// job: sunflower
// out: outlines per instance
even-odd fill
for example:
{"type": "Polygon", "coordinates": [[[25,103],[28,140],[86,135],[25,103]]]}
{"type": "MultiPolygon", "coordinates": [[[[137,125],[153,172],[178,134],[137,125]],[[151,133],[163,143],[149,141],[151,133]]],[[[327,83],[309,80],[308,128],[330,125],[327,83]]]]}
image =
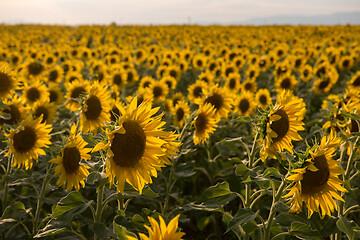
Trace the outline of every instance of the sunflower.
{"type": "Polygon", "coordinates": [[[313,74],[313,70],[311,66],[307,64],[307,65],[304,66],[301,70],[301,74],[300,78],[305,82],[309,81],[312,78],[313,74]]]}
{"type": "Polygon", "coordinates": [[[318,94],[325,93],[329,92],[332,87],[337,81],[339,77],[339,76],[336,70],[334,71],[330,71],[328,72],[320,78],[315,80],[312,88],[314,92],[318,94]]]}
{"type": "Polygon", "coordinates": [[[6,63],[0,63],[0,99],[4,99],[9,96],[10,96],[11,92],[17,88],[17,84],[18,84],[17,80],[14,75],[16,74],[14,72],[9,70],[9,65],[6,63]]]}
{"type": "Polygon", "coordinates": [[[168,90],[168,85],[162,82],[158,81],[154,81],[149,87],[150,92],[152,96],[151,97],[155,103],[157,103],[161,102],[165,100],[167,95],[168,95],[169,89],[168,90]]]}
{"type": "Polygon", "coordinates": [[[295,173],[287,178],[287,180],[294,182],[288,193],[282,197],[286,198],[291,197],[288,202],[290,205],[290,212],[301,212],[304,201],[307,207],[309,219],[314,212],[318,212],[323,219],[325,215],[331,216],[332,211],[337,210],[337,204],[334,199],[345,202],[344,200],[337,191],[346,192],[348,191],[342,186],[343,182],[337,177],[345,172],[341,168],[338,161],[332,159],[337,148],[341,143],[341,139],[336,136],[335,132],[331,131],[329,135],[325,136],[321,141],[320,146],[316,147],[315,151],[309,150],[310,158],[304,161],[305,166],[291,171],[295,173]]]}
{"type": "Polygon", "coordinates": [[[28,79],[29,80],[40,80],[44,74],[46,72],[45,67],[41,62],[37,61],[29,61],[25,63],[24,64],[24,68],[26,76],[28,79]]]}
{"type": "Polygon", "coordinates": [[[71,127],[70,136],[61,151],[61,155],[49,161],[58,165],[55,168],[55,175],[60,175],[60,176],[57,182],[57,186],[64,186],[68,190],[72,190],[73,186],[77,191],[80,189],[80,186],[84,187],[85,183],[84,181],[89,173],[88,168],[90,167],[79,162],[83,159],[88,160],[92,157],[88,154],[92,149],[84,147],[88,144],[82,138],[80,133],[76,135],[76,128],[75,124],[71,127]]]}
{"type": "Polygon", "coordinates": [[[18,52],[12,52],[10,58],[10,64],[13,66],[18,66],[23,62],[23,58],[21,54],[18,52]]]}
{"type": "Polygon", "coordinates": [[[193,84],[189,85],[188,89],[188,93],[187,97],[190,101],[194,103],[200,101],[204,98],[208,88],[208,85],[204,82],[200,80],[198,80],[193,84]]]}
{"type": "Polygon", "coordinates": [[[347,70],[351,69],[354,63],[354,61],[352,57],[350,56],[343,56],[340,60],[338,64],[339,68],[342,70],[347,70]]]}
{"type": "Polygon", "coordinates": [[[263,109],[267,109],[271,103],[271,97],[270,93],[268,89],[264,88],[265,89],[259,89],[256,93],[255,97],[255,101],[259,107],[260,106],[263,109]]]}
{"type": "Polygon", "coordinates": [[[62,81],[63,77],[63,69],[58,65],[57,65],[53,68],[47,71],[47,82],[52,83],[60,83],[62,81]]]}
{"type": "Polygon", "coordinates": [[[42,116],[42,123],[46,122],[47,123],[51,123],[55,120],[56,116],[57,106],[56,107],[55,103],[51,103],[50,104],[49,99],[46,100],[38,101],[32,106],[32,114],[34,119],[42,116]]]}
{"type": "Polygon", "coordinates": [[[50,103],[53,103],[58,106],[58,105],[62,104],[64,97],[64,95],[61,88],[56,84],[49,84],[48,90],[49,92],[49,99],[50,103]]]}
{"type": "Polygon", "coordinates": [[[83,76],[80,72],[76,71],[69,71],[66,76],[65,83],[70,83],[76,80],[81,81],[85,80],[84,79],[83,76]]]}
{"type": "Polygon", "coordinates": [[[263,131],[262,150],[261,148],[260,154],[262,161],[265,161],[268,156],[275,157],[275,152],[281,152],[284,150],[288,150],[292,155],[293,151],[293,146],[291,142],[293,140],[297,141],[302,139],[297,131],[304,130],[303,123],[299,119],[303,112],[303,105],[296,99],[293,96],[290,91],[283,90],[279,95],[276,103],[274,107],[270,112],[267,118],[263,131]]]}
{"type": "Polygon", "coordinates": [[[255,103],[254,101],[253,94],[250,92],[245,92],[247,91],[243,92],[239,95],[236,96],[234,107],[235,105],[235,112],[239,112],[237,113],[241,116],[248,116],[252,114],[255,107],[255,103]]]}
{"type": "Polygon", "coordinates": [[[216,129],[218,120],[217,120],[215,112],[217,112],[216,111],[213,105],[209,103],[206,103],[202,105],[201,104],[196,114],[196,116],[192,123],[194,124],[195,128],[193,139],[195,145],[199,144],[200,142],[204,142],[209,138],[209,134],[213,133],[216,129]]]}
{"type": "Polygon", "coordinates": [[[248,79],[244,81],[241,85],[241,91],[243,92],[247,91],[248,92],[255,93],[257,89],[257,84],[254,78],[252,81],[251,79],[248,79]]]}
{"type": "Polygon", "coordinates": [[[194,56],[192,60],[192,64],[195,69],[200,70],[201,70],[206,66],[207,62],[207,57],[205,55],[201,54],[198,54],[194,56]]]}
{"type": "Polygon", "coordinates": [[[51,143],[50,140],[51,138],[50,133],[52,129],[51,125],[43,123],[41,123],[42,117],[35,119],[29,116],[19,124],[19,125],[15,130],[11,129],[10,133],[5,135],[9,138],[10,146],[8,153],[5,155],[8,156],[11,152],[15,158],[13,163],[14,167],[20,168],[24,166],[26,170],[32,168],[33,164],[33,159],[38,160],[38,154],[44,155],[47,153],[41,148],[48,148],[51,143]]]}
{"type": "Polygon", "coordinates": [[[127,74],[125,70],[123,69],[119,69],[117,68],[112,70],[110,74],[109,79],[110,84],[113,86],[115,85],[119,91],[120,90],[122,89],[126,86],[127,82],[127,74]]]}
{"type": "Polygon", "coordinates": [[[144,184],[152,183],[152,176],[157,177],[157,171],[166,164],[159,158],[165,155],[166,149],[162,146],[168,142],[158,137],[165,136],[169,137],[169,133],[163,131],[162,128],[165,124],[161,119],[163,114],[153,117],[160,108],[152,108],[148,102],[144,102],[137,107],[137,98],[135,97],[128,106],[119,108],[121,115],[114,130],[107,133],[108,139],[107,143],[101,142],[96,145],[93,151],[103,149],[107,150],[106,161],[106,174],[112,186],[116,176],[117,188],[118,192],[124,193],[124,185],[126,181],[136,189],[141,195],[144,184]]]}
{"type": "Polygon", "coordinates": [[[53,54],[49,53],[47,53],[43,59],[43,62],[46,67],[49,68],[55,65],[57,61],[57,59],[53,54]]]}
{"type": "Polygon", "coordinates": [[[204,81],[208,86],[209,86],[213,85],[214,75],[210,72],[203,72],[198,76],[198,80],[204,81]]]}
{"type": "Polygon", "coordinates": [[[92,85],[89,93],[85,99],[81,108],[81,112],[80,123],[79,129],[84,133],[90,132],[95,134],[99,128],[104,125],[105,122],[110,122],[110,113],[111,109],[110,100],[109,94],[107,90],[107,86],[102,83],[96,81],[92,85]]]}
{"type": "Polygon", "coordinates": [[[169,75],[164,76],[163,79],[162,77],[160,81],[162,84],[166,84],[167,85],[169,90],[175,90],[177,84],[177,80],[173,77],[169,75]]]}
{"type": "Polygon", "coordinates": [[[139,89],[144,89],[149,87],[155,80],[153,77],[149,76],[145,76],[141,78],[139,85],[139,89]]]}
{"type": "MultiPolygon", "coordinates": [[[[163,218],[159,215],[160,224],[153,218],[152,217],[148,217],[149,221],[150,221],[151,227],[145,225],[145,227],[148,231],[149,232],[149,236],[146,235],[142,233],[139,233],[140,239],[143,240],[159,240],[163,239],[170,240],[182,240],[182,238],[186,234],[182,232],[177,232],[178,226],[178,220],[180,216],[181,215],[178,215],[170,221],[168,225],[167,226],[163,218]]],[[[137,240],[137,238],[131,236],[127,236],[127,240],[137,240]]]]}
{"type": "Polygon", "coordinates": [[[173,77],[173,78],[177,80],[178,82],[181,77],[181,73],[182,74],[180,69],[178,66],[171,64],[173,65],[171,65],[166,69],[165,74],[166,75],[173,77]]]}
{"type": "Polygon", "coordinates": [[[27,110],[24,106],[24,104],[23,99],[19,98],[14,92],[11,96],[11,98],[7,99],[3,102],[6,107],[5,109],[1,110],[0,109],[0,113],[10,114],[10,118],[8,118],[0,117],[0,125],[4,123],[10,125],[14,125],[21,122],[26,116],[27,110]]]}
{"type": "Polygon", "coordinates": [[[23,89],[23,93],[22,97],[27,105],[32,106],[37,101],[41,101],[48,100],[49,98],[49,93],[48,89],[44,83],[39,81],[34,81],[36,82],[33,82],[29,85],[26,81],[24,84],[23,89]]]}
{"type": "Polygon", "coordinates": [[[356,71],[358,72],[352,77],[350,81],[347,82],[347,85],[349,89],[353,89],[360,90],[360,71],[356,71]]]}
{"type": "Polygon", "coordinates": [[[228,114],[231,109],[233,100],[231,95],[230,95],[226,93],[226,89],[222,88],[217,85],[213,85],[206,93],[205,98],[201,99],[200,101],[196,102],[199,105],[207,103],[209,103],[213,105],[215,109],[216,117],[219,121],[222,117],[227,119],[228,115],[228,114]]]}
{"type": "Polygon", "coordinates": [[[72,82],[65,83],[65,87],[68,91],[65,96],[66,100],[65,103],[67,108],[72,111],[77,111],[81,108],[79,102],[81,97],[86,95],[90,90],[90,84],[88,81],[84,80],[82,81],[76,80],[72,82]]]}
{"type": "Polygon", "coordinates": [[[187,119],[190,115],[190,109],[187,102],[183,101],[185,100],[182,100],[178,101],[173,109],[172,113],[174,114],[174,121],[175,125],[181,129],[183,127],[186,117],[187,119]]]}
{"type": "Polygon", "coordinates": [[[259,74],[259,72],[258,68],[254,65],[250,65],[246,72],[247,79],[250,80],[255,81],[259,74]]]}
{"type": "Polygon", "coordinates": [[[295,76],[290,74],[284,74],[277,80],[275,84],[277,92],[281,92],[284,90],[294,90],[298,82],[295,76]]]}
{"type": "Polygon", "coordinates": [[[135,84],[139,79],[139,76],[136,70],[137,69],[131,68],[130,68],[126,70],[127,74],[127,76],[126,81],[129,86],[131,86],[135,84]]]}

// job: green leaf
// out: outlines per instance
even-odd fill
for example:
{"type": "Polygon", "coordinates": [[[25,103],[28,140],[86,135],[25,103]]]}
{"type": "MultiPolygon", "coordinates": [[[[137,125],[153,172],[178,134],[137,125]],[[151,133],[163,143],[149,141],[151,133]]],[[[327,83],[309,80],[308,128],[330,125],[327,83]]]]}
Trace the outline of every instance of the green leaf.
{"type": "Polygon", "coordinates": [[[311,230],[311,229],[308,225],[301,222],[300,222],[294,221],[296,222],[292,222],[291,225],[290,232],[305,231],[311,230]]]}
{"type": "MultiPolygon", "coordinates": [[[[128,231],[122,224],[119,224],[117,220],[119,216],[116,216],[113,221],[113,233],[117,235],[118,239],[124,240],[128,238],[126,237],[129,236],[129,235],[134,237],[137,238],[136,234],[133,233],[128,231]]],[[[123,218],[121,215],[120,218],[123,218]]]]}
{"type": "Polygon", "coordinates": [[[213,204],[223,205],[227,203],[235,197],[235,194],[230,190],[228,182],[224,181],[224,182],[216,184],[215,186],[212,186],[208,188],[204,191],[196,202],[199,203],[204,203],[204,205],[213,204]]]}
{"type": "Polygon", "coordinates": [[[160,196],[152,190],[149,186],[147,186],[143,189],[142,196],[146,196],[152,198],[156,198],[160,196]]]}
{"type": "Polygon", "coordinates": [[[46,231],[39,233],[34,236],[34,238],[40,238],[48,236],[51,236],[61,233],[68,231],[64,226],[63,228],[55,229],[50,229],[46,231]]]}
{"type": "Polygon", "coordinates": [[[358,228],[354,221],[350,221],[345,218],[342,216],[340,216],[340,218],[337,222],[336,224],[339,229],[347,235],[348,239],[352,240],[355,239],[355,233],[354,229],[358,228]]]}
{"type": "Polygon", "coordinates": [[[91,185],[95,184],[96,182],[97,186],[102,186],[107,183],[107,179],[105,175],[106,174],[102,172],[92,171],[87,177],[86,182],[91,185]]]}
{"type": "Polygon", "coordinates": [[[279,170],[273,167],[269,167],[271,168],[268,168],[264,171],[263,176],[265,177],[270,176],[279,177],[279,178],[283,176],[279,171],[279,170]]]}
{"type": "Polygon", "coordinates": [[[310,226],[304,223],[295,221],[291,223],[290,233],[293,235],[297,236],[300,238],[304,239],[321,240],[322,238],[318,231],[312,230],[310,226]]]}
{"type": "Polygon", "coordinates": [[[61,217],[63,214],[69,211],[78,207],[81,207],[85,203],[82,198],[80,193],[78,192],[70,192],[70,193],[59,201],[56,206],[53,212],[51,217],[54,219],[61,217]]]}
{"type": "Polygon", "coordinates": [[[243,164],[238,164],[237,168],[236,166],[235,174],[241,176],[245,174],[243,173],[249,172],[249,171],[248,167],[243,164]]]}
{"type": "Polygon", "coordinates": [[[227,232],[231,229],[233,229],[238,226],[253,221],[256,217],[258,215],[259,211],[258,210],[255,214],[250,208],[240,208],[233,218],[229,221],[228,227],[226,231],[227,232]]]}
{"type": "Polygon", "coordinates": [[[5,209],[3,214],[1,218],[1,219],[5,219],[10,218],[18,219],[23,216],[26,215],[29,210],[26,210],[24,204],[21,202],[14,202],[14,203],[10,205],[5,209]]]}
{"type": "Polygon", "coordinates": [[[183,163],[176,166],[176,170],[174,172],[174,176],[178,178],[186,178],[192,176],[196,174],[196,171],[194,171],[193,166],[192,164],[187,163],[183,163]]]}

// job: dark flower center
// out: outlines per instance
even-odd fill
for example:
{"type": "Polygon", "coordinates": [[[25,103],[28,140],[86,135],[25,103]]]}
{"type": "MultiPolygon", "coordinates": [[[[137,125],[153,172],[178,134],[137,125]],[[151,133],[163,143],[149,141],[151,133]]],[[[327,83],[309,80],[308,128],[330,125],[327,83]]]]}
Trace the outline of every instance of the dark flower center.
{"type": "Polygon", "coordinates": [[[50,96],[49,95],[50,103],[52,102],[56,102],[59,98],[59,96],[57,92],[58,91],[53,90],[49,90],[50,96]]]}
{"type": "Polygon", "coordinates": [[[37,136],[35,131],[32,127],[26,126],[25,127],[25,128],[14,134],[13,139],[13,144],[16,151],[21,153],[25,153],[33,148],[37,140],[37,136]]]}
{"type": "Polygon", "coordinates": [[[84,87],[76,87],[76,89],[75,87],[71,93],[71,98],[76,98],[81,97],[79,96],[86,93],[86,91],[84,87]]]}
{"type": "Polygon", "coordinates": [[[359,133],[359,124],[356,120],[352,119],[351,120],[351,133],[359,133]]]}
{"type": "Polygon", "coordinates": [[[270,124],[270,128],[278,135],[276,138],[272,138],[272,141],[275,143],[279,141],[288,133],[289,127],[289,119],[287,114],[283,109],[279,109],[272,115],[278,115],[282,118],[278,119],[280,120],[274,121],[270,124]]]}
{"type": "Polygon", "coordinates": [[[113,78],[113,82],[117,85],[120,86],[122,84],[123,80],[124,79],[122,79],[120,74],[115,74],[113,78]]]}
{"type": "Polygon", "coordinates": [[[160,86],[156,86],[153,88],[153,92],[154,98],[158,98],[158,97],[162,96],[163,90],[160,86]]]}
{"type": "Polygon", "coordinates": [[[230,79],[229,85],[230,89],[234,89],[236,85],[236,81],[233,77],[232,79],[230,79]]]}
{"type": "Polygon", "coordinates": [[[205,113],[200,113],[197,117],[195,121],[195,123],[196,131],[200,133],[204,133],[207,127],[208,123],[208,118],[205,113]]]}
{"type": "Polygon", "coordinates": [[[95,120],[98,119],[101,114],[102,110],[102,108],[100,100],[97,96],[93,95],[91,97],[87,99],[85,103],[86,103],[87,107],[86,111],[84,111],[84,113],[87,119],[91,120],[95,120]]]}
{"type": "Polygon", "coordinates": [[[175,78],[177,78],[177,72],[175,70],[171,70],[169,74],[171,76],[175,78]]]}
{"type": "Polygon", "coordinates": [[[15,124],[21,121],[21,114],[17,106],[15,105],[9,105],[7,109],[3,110],[4,113],[10,114],[10,119],[0,118],[4,123],[11,125],[15,124]]]}
{"type": "Polygon", "coordinates": [[[47,121],[49,113],[47,108],[43,106],[39,106],[35,111],[34,116],[35,118],[39,118],[42,114],[43,116],[42,122],[43,124],[46,120],[47,121]]]}
{"type": "Polygon", "coordinates": [[[196,62],[198,67],[202,67],[203,63],[201,60],[197,60],[197,62],[196,62]]]}
{"type": "Polygon", "coordinates": [[[183,109],[182,108],[178,108],[176,112],[176,117],[177,121],[181,121],[184,117],[185,114],[183,109]]]}
{"type": "Polygon", "coordinates": [[[347,58],[346,60],[344,60],[342,65],[344,66],[342,67],[348,67],[349,65],[349,61],[347,58]]]}
{"type": "Polygon", "coordinates": [[[30,88],[27,92],[27,96],[26,94],[28,100],[31,102],[33,102],[37,101],[40,97],[40,93],[38,89],[33,87],[34,88],[30,88]]]}
{"type": "Polygon", "coordinates": [[[326,79],[320,82],[319,87],[320,90],[324,90],[329,84],[330,83],[330,79],[328,78],[326,78],[326,79]]]}
{"type": "Polygon", "coordinates": [[[267,103],[267,97],[265,95],[261,95],[259,98],[259,100],[262,105],[266,105],[267,103]]]}
{"type": "Polygon", "coordinates": [[[55,82],[59,75],[59,74],[56,70],[52,70],[49,74],[48,79],[50,82],[55,82]]]}
{"type": "Polygon", "coordinates": [[[127,80],[130,82],[132,82],[134,78],[133,73],[132,72],[128,72],[127,76],[127,80]]]}
{"type": "Polygon", "coordinates": [[[11,77],[7,74],[2,72],[0,72],[0,93],[6,93],[10,91],[13,87],[13,81],[11,77]]]}
{"type": "Polygon", "coordinates": [[[111,147],[110,148],[114,155],[113,160],[116,165],[123,167],[133,167],[140,161],[144,154],[146,146],[146,136],[144,130],[138,122],[134,120],[127,120],[122,124],[125,130],[125,134],[115,133],[114,137],[111,143],[111,147]]]}
{"type": "Polygon", "coordinates": [[[68,147],[64,149],[63,158],[63,165],[65,169],[66,173],[71,174],[76,172],[79,168],[79,163],[81,159],[81,155],[80,152],[77,147],[68,147]]]}
{"type": "Polygon", "coordinates": [[[37,76],[43,72],[44,68],[44,67],[41,63],[37,62],[33,62],[29,64],[28,69],[30,74],[36,76],[37,76]]]}
{"type": "Polygon", "coordinates": [[[202,88],[199,86],[198,86],[194,88],[193,91],[193,95],[197,98],[201,97],[202,93],[202,88]]]}
{"type": "Polygon", "coordinates": [[[244,85],[244,89],[247,91],[249,91],[253,88],[253,84],[249,82],[244,85]]]}
{"type": "Polygon", "coordinates": [[[284,78],[281,82],[281,88],[285,89],[289,89],[291,86],[291,80],[288,78],[284,78]]]}
{"type": "Polygon", "coordinates": [[[323,155],[314,158],[314,165],[319,170],[314,172],[312,171],[307,169],[306,171],[307,172],[303,174],[303,178],[301,181],[302,194],[307,195],[313,195],[317,193],[320,193],[322,189],[323,189],[329,178],[330,172],[326,157],[323,155]]]}
{"type": "Polygon", "coordinates": [[[353,86],[358,86],[356,87],[360,86],[360,76],[358,76],[353,83],[353,86]]]}
{"type": "Polygon", "coordinates": [[[222,96],[216,93],[215,92],[212,96],[208,97],[205,101],[205,103],[209,103],[213,105],[217,111],[218,110],[222,108],[221,107],[223,106],[223,100],[222,96]]]}
{"type": "Polygon", "coordinates": [[[116,121],[120,115],[120,113],[119,109],[115,106],[113,106],[113,107],[110,113],[111,113],[111,121],[116,122],[116,121]]]}

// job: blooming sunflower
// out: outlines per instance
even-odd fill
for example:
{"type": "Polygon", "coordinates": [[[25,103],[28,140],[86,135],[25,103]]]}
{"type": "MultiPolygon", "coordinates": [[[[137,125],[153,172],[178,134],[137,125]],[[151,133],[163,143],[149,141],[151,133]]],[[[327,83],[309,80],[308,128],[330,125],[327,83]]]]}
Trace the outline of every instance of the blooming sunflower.
{"type": "Polygon", "coordinates": [[[271,96],[269,90],[264,88],[265,89],[259,89],[256,94],[255,97],[255,101],[259,107],[260,106],[263,109],[267,109],[268,107],[271,103],[271,96]]]}
{"type": "Polygon", "coordinates": [[[358,72],[352,77],[350,81],[347,82],[347,84],[348,88],[353,89],[360,90],[360,71],[356,71],[358,72]]]}
{"type": "Polygon", "coordinates": [[[19,124],[19,125],[16,129],[12,129],[9,134],[5,134],[9,138],[10,146],[8,153],[5,155],[8,156],[11,152],[14,156],[14,161],[13,163],[14,167],[20,168],[24,166],[26,170],[32,168],[33,164],[33,159],[38,160],[38,154],[45,155],[45,151],[41,148],[45,147],[46,149],[51,144],[50,139],[51,138],[50,133],[52,129],[51,125],[43,123],[41,123],[42,117],[35,119],[29,116],[19,124]]]}
{"type": "Polygon", "coordinates": [[[127,82],[127,74],[125,70],[123,69],[114,69],[111,73],[109,78],[110,78],[109,80],[111,84],[116,86],[118,90],[120,90],[126,86],[127,82]]]}
{"type": "MultiPolygon", "coordinates": [[[[139,233],[140,239],[143,240],[159,240],[163,239],[170,240],[181,240],[185,233],[181,232],[177,232],[178,226],[178,220],[180,216],[181,215],[178,215],[170,221],[168,225],[167,226],[163,218],[159,215],[160,224],[153,218],[152,217],[148,217],[149,221],[150,221],[151,227],[145,225],[145,227],[148,231],[149,232],[149,236],[146,235],[142,233],[139,233]]],[[[127,240],[137,240],[137,238],[131,236],[127,236],[127,240]]]]}
{"type": "Polygon", "coordinates": [[[49,99],[50,103],[55,103],[58,107],[58,105],[62,104],[64,96],[64,95],[61,88],[56,84],[49,84],[48,90],[49,92],[49,99]]]}
{"type": "Polygon", "coordinates": [[[305,82],[309,81],[312,78],[313,74],[313,68],[309,65],[308,64],[304,66],[301,71],[301,76],[300,78],[305,82]]]}
{"type": "Polygon", "coordinates": [[[63,71],[63,70],[58,64],[51,69],[50,68],[47,72],[47,81],[50,83],[58,83],[62,81],[64,72],[63,71]]]}
{"type": "Polygon", "coordinates": [[[34,81],[36,82],[32,82],[30,85],[26,82],[24,82],[23,90],[23,94],[22,97],[27,105],[32,106],[37,101],[49,100],[49,93],[48,89],[44,83],[40,81],[34,81]]]}
{"type": "Polygon", "coordinates": [[[241,116],[248,116],[252,114],[254,107],[255,109],[255,104],[253,96],[254,95],[250,92],[245,91],[236,97],[236,98],[234,106],[235,106],[235,111],[241,116]]]}
{"type": "Polygon", "coordinates": [[[252,81],[251,79],[248,79],[244,81],[241,85],[241,90],[242,92],[246,91],[250,92],[255,93],[257,89],[257,84],[254,78],[252,81]]]}
{"type": "Polygon", "coordinates": [[[55,103],[51,103],[50,104],[49,99],[46,100],[38,101],[32,106],[32,114],[34,118],[40,118],[38,117],[42,116],[42,123],[46,122],[47,123],[51,123],[55,120],[56,116],[57,106],[56,107],[55,103]]]}
{"type": "Polygon", "coordinates": [[[14,125],[22,121],[26,116],[27,110],[24,106],[23,100],[16,95],[18,94],[13,93],[9,99],[5,99],[5,101],[3,102],[6,107],[5,109],[1,110],[0,109],[0,113],[5,113],[10,115],[10,118],[8,118],[0,117],[0,125],[4,123],[10,125],[14,125]]]}
{"type": "Polygon", "coordinates": [[[66,100],[65,103],[67,108],[72,111],[76,111],[80,109],[79,99],[90,91],[90,84],[88,81],[84,80],[82,81],[76,80],[72,82],[65,83],[65,87],[68,91],[65,96],[66,100]]]}
{"type": "Polygon", "coordinates": [[[167,97],[169,91],[168,86],[167,84],[160,81],[153,81],[149,87],[151,95],[152,95],[151,98],[155,101],[153,102],[158,103],[163,101],[166,99],[166,95],[167,97]]]}
{"type": "Polygon", "coordinates": [[[186,118],[190,116],[190,109],[187,102],[183,100],[179,100],[181,101],[178,101],[173,109],[174,118],[174,122],[176,126],[177,126],[181,129],[183,126],[186,118]]]}
{"type": "Polygon", "coordinates": [[[9,67],[7,63],[0,63],[0,99],[4,99],[11,94],[12,91],[17,88],[17,81],[15,77],[14,76],[14,72],[9,70],[9,67]]]}
{"type": "Polygon", "coordinates": [[[163,77],[160,81],[162,83],[167,85],[169,90],[175,90],[177,84],[177,80],[173,77],[169,75],[167,75],[163,77]]]}
{"type": "Polygon", "coordinates": [[[99,128],[104,125],[105,122],[110,122],[110,113],[111,109],[110,100],[109,94],[107,90],[107,86],[102,83],[95,81],[92,85],[89,93],[85,99],[83,104],[81,108],[80,124],[79,129],[85,133],[89,132],[96,133],[99,128]]]}
{"type": "Polygon", "coordinates": [[[71,127],[70,136],[61,151],[61,155],[49,161],[58,165],[55,168],[55,175],[60,175],[60,176],[57,182],[58,187],[64,185],[66,189],[71,190],[74,188],[79,191],[81,185],[83,188],[85,185],[85,179],[89,173],[88,168],[90,167],[79,163],[83,159],[88,160],[92,157],[88,154],[92,149],[84,147],[88,144],[82,138],[80,133],[76,135],[76,125],[75,124],[71,127]]]}
{"type": "Polygon", "coordinates": [[[296,86],[298,82],[295,76],[290,74],[284,74],[277,80],[275,84],[277,92],[280,92],[284,90],[293,90],[296,86]]]}
{"type": "Polygon", "coordinates": [[[193,84],[189,85],[188,89],[188,93],[187,97],[190,101],[194,103],[200,101],[204,98],[208,88],[208,86],[204,81],[198,80],[193,84]]]}
{"type": "Polygon", "coordinates": [[[220,121],[221,117],[226,118],[228,117],[228,114],[231,109],[232,105],[232,96],[228,94],[227,94],[225,89],[220,87],[217,85],[213,85],[206,94],[205,98],[201,102],[197,102],[198,105],[202,104],[209,103],[213,105],[215,110],[216,116],[216,118],[220,121]]]}
{"type": "Polygon", "coordinates": [[[239,90],[241,86],[241,77],[239,73],[231,73],[226,79],[224,87],[231,93],[232,93],[236,94],[239,90]]]}
{"type": "Polygon", "coordinates": [[[337,204],[334,200],[334,198],[341,201],[344,201],[342,197],[338,194],[338,191],[347,192],[347,190],[341,186],[343,182],[337,177],[344,172],[339,165],[339,162],[332,159],[337,148],[341,143],[341,139],[337,137],[335,132],[331,131],[329,135],[325,136],[321,141],[320,146],[317,147],[314,152],[309,150],[311,157],[304,162],[306,164],[304,167],[293,170],[293,174],[286,179],[294,183],[287,194],[282,197],[286,198],[291,197],[288,202],[290,205],[290,212],[301,212],[304,201],[305,202],[308,212],[309,219],[314,212],[318,212],[323,219],[326,214],[330,216],[334,209],[337,210],[337,204]]]}
{"type": "Polygon", "coordinates": [[[297,131],[304,130],[303,123],[299,119],[303,112],[303,104],[298,101],[289,91],[283,90],[278,97],[277,101],[274,107],[270,112],[267,119],[266,124],[263,131],[264,136],[262,142],[262,148],[260,154],[262,161],[265,161],[268,156],[273,157],[276,152],[280,152],[284,150],[288,150],[292,155],[293,151],[293,146],[291,142],[293,140],[297,141],[302,139],[297,131]]]}
{"type": "Polygon", "coordinates": [[[314,81],[314,84],[312,88],[314,92],[318,94],[325,93],[329,92],[332,87],[337,81],[339,77],[339,76],[336,70],[334,68],[334,71],[330,71],[328,72],[320,78],[314,81]]]}
{"type": "Polygon", "coordinates": [[[216,129],[218,120],[217,119],[215,113],[216,111],[213,105],[209,103],[206,103],[202,105],[201,104],[196,114],[196,116],[192,123],[194,124],[195,128],[193,139],[195,145],[199,144],[200,142],[204,142],[209,138],[209,134],[213,133],[216,129]]]}
{"type": "Polygon", "coordinates": [[[163,145],[169,143],[159,137],[170,135],[161,128],[166,124],[161,119],[163,114],[153,117],[159,109],[159,107],[153,108],[148,102],[144,102],[137,107],[137,99],[135,96],[130,104],[125,107],[118,106],[121,114],[118,120],[118,124],[113,131],[107,133],[108,139],[107,143],[101,142],[94,147],[93,152],[102,149],[107,150],[106,159],[106,173],[111,185],[114,184],[115,178],[117,183],[117,191],[123,194],[124,190],[125,181],[134,187],[141,195],[144,184],[152,183],[152,176],[157,177],[157,171],[164,167],[166,163],[162,161],[160,157],[165,155],[166,151],[163,145]]]}
{"type": "Polygon", "coordinates": [[[45,71],[45,67],[41,62],[37,61],[29,61],[24,64],[24,68],[26,76],[28,80],[40,80],[41,78],[44,74],[46,70],[45,71]]]}

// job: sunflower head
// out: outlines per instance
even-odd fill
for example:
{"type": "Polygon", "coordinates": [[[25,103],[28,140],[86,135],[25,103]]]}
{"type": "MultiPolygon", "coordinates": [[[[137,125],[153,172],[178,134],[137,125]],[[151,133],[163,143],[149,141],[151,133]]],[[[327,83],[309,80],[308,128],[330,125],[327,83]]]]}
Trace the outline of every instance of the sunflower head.
{"type": "Polygon", "coordinates": [[[218,120],[216,117],[216,111],[213,105],[209,103],[206,103],[202,105],[201,104],[196,114],[196,118],[192,122],[195,128],[193,140],[195,145],[199,144],[201,142],[205,142],[216,129],[218,120]]]}
{"type": "Polygon", "coordinates": [[[10,96],[13,91],[13,90],[17,88],[17,81],[15,77],[15,74],[12,70],[11,72],[7,63],[0,63],[0,99],[4,99],[9,96],[10,96]]]}
{"type": "Polygon", "coordinates": [[[5,135],[9,138],[10,144],[10,148],[7,155],[12,154],[14,155],[14,160],[13,165],[18,168],[20,168],[23,166],[27,169],[32,168],[33,164],[33,159],[38,160],[38,154],[45,155],[45,151],[42,149],[43,147],[48,148],[51,143],[49,138],[51,138],[50,133],[52,129],[50,125],[42,123],[42,117],[34,119],[30,116],[22,121],[19,125],[15,130],[11,130],[9,134],[5,135]]]}
{"type": "Polygon", "coordinates": [[[316,145],[307,150],[307,154],[304,154],[304,157],[308,156],[309,158],[301,162],[301,166],[293,170],[293,174],[286,179],[292,182],[291,188],[289,188],[289,192],[282,197],[286,198],[290,198],[288,202],[290,205],[290,212],[301,212],[302,210],[303,202],[307,207],[309,219],[314,212],[318,212],[322,218],[326,215],[331,216],[332,211],[337,210],[337,204],[334,200],[334,198],[341,201],[344,201],[338,193],[338,191],[346,192],[346,189],[341,186],[343,182],[337,177],[344,172],[341,168],[338,162],[332,159],[335,153],[336,149],[341,143],[341,139],[337,137],[335,132],[332,131],[322,139],[320,145],[316,145]]]}

